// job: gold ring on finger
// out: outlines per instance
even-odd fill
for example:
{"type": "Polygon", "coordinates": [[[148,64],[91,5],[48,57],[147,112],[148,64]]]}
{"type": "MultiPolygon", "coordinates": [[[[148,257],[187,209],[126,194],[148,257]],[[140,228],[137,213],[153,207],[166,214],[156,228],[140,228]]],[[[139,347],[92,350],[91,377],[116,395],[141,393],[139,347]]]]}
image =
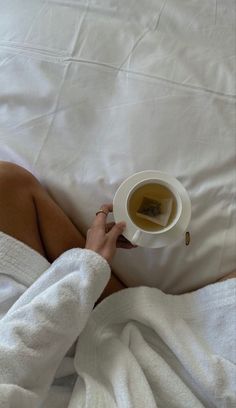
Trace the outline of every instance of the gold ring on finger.
{"type": "Polygon", "coordinates": [[[96,212],[96,216],[100,213],[104,213],[107,217],[108,214],[109,213],[103,210],[98,210],[100,211],[96,212]]]}

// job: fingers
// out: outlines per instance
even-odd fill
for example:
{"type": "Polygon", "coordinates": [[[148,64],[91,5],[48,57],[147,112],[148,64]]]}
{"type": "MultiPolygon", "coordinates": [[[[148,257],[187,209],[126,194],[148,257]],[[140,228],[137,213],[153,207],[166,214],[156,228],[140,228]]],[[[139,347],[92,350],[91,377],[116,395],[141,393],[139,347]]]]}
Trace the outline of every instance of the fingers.
{"type": "Polygon", "coordinates": [[[107,217],[109,213],[113,211],[113,206],[112,202],[107,204],[103,204],[100,208],[100,210],[104,211],[97,214],[91,226],[91,228],[97,227],[104,228],[104,232],[107,233],[110,242],[117,245],[117,247],[124,248],[133,248],[137,247],[136,245],[132,245],[126,238],[122,236],[123,231],[126,225],[125,222],[122,222],[115,224],[115,222],[106,223],[107,217]]]}
{"type": "Polygon", "coordinates": [[[136,247],[134,246],[129,242],[120,242],[118,239],[117,244],[117,248],[126,249],[132,249],[136,247]]]}
{"type": "Polygon", "coordinates": [[[104,205],[108,208],[109,212],[113,212],[113,203],[109,203],[107,204],[102,204],[104,205]]]}
{"type": "Polygon", "coordinates": [[[103,227],[105,228],[106,221],[108,213],[113,211],[113,207],[112,203],[108,204],[103,204],[100,208],[100,210],[104,211],[104,213],[102,212],[96,215],[93,222],[92,227],[103,227]]]}
{"type": "Polygon", "coordinates": [[[108,235],[110,242],[115,243],[117,243],[116,242],[118,238],[122,233],[126,225],[125,222],[121,222],[116,224],[115,224],[111,230],[109,231],[108,235]]]}
{"type": "MultiPolygon", "coordinates": [[[[139,247],[137,245],[133,245],[129,240],[122,235],[120,235],[117,240],[117,248],[130,249],[139,247]]],[[[107,233],[114,227],[115,223],[116,222],[109,222],[111,223],[107,223],[105,227],[105,232],[107,233]]]]}
{"type": "Polygon", "coordinates": [[[108,233],[112,228],[115,224],[115,222],[109,222],[111,223],[107,223],[105,227],[105,232],[108,233]]]}
{"type": "Polygon", "coordinates": [[[118,239],[117,242],[117,247],[120,248],[129,249],[133,248],[137,248],[138,246],[133,244],[121,235],[118,239]]]}

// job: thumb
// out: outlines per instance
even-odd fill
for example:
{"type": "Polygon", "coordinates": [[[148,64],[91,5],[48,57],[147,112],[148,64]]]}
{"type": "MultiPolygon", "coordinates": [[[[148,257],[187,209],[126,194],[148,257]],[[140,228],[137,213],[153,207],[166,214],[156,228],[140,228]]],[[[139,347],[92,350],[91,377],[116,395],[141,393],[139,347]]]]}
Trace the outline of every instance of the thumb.
{"type": "Polygon", "coordinates": [[[126,226],[125,222],[122,222],[115,224],[108,234],[111,242],[116,243],[116,242],[118,238],[123,232],[126,226]]]}

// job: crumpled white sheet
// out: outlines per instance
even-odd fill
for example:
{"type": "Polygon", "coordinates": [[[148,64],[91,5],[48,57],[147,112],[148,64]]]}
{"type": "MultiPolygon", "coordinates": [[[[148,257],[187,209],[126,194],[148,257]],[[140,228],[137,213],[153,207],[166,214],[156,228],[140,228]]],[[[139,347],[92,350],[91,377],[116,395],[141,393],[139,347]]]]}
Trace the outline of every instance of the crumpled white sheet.
{"type": "Polygon", "coordinates": [[[119,0],[66,0],[42,1],[14,0],[7,2],[0,0],[0,159],[14,161],[26,167],[36,175],[85,234],[96,212],[102,203],[112,201],[115,191],[123,180],[135,172],[150,169],[165,171],[178,178],[189,192],[192,203],[191,244],[185,248],[184,239],[167,248],[153,249],[118,250],[113,267],[128,285],[144,284],[157,287],[168,293],[180,293],[206,285],[236,268],[235,249],[236,191],[235,80],[235,40],[234,25],[236,13],[234,0],[206,0],[202,3],[191,0],[119,0]]]}

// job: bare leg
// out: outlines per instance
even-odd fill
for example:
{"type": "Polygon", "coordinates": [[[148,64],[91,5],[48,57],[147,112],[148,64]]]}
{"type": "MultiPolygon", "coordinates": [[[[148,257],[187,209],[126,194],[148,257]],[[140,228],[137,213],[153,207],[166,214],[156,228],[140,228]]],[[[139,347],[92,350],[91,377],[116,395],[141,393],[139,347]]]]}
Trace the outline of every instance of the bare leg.
{"type": "Polygon", "coordinates": [[[85,243],[85,239],[55,202],[50,197],[46,191],[32,174],[17,165],[5,162],[0,162],[0,230],[14,237],[28,245],[43,255],[51,262],[55,260],[58,256],[67,250],[74,247],[84,247],[85,243]]]}
{"type": "MultiPolygon", "coordinates": [[[[85,244],[85,238],[56,203],[52,199],[46,191],[34,176],[23,168],[11,163],[5,162],[0,162],[0,230],[21,241],[35,250],[52,262],[64,252],[72,248],[84,248],[85,244]]],[[[114,275],[113,275],[101,298],[125,287],[114,275]]]]}
{"type": "Polygon", "coordinates": [[[218,281],[217,279],[217,282],[223,281],[229,279],[236,278],[236,270],[234,271],[229,274],[228,274],[222,278],[221,277],[218,281]]]}

